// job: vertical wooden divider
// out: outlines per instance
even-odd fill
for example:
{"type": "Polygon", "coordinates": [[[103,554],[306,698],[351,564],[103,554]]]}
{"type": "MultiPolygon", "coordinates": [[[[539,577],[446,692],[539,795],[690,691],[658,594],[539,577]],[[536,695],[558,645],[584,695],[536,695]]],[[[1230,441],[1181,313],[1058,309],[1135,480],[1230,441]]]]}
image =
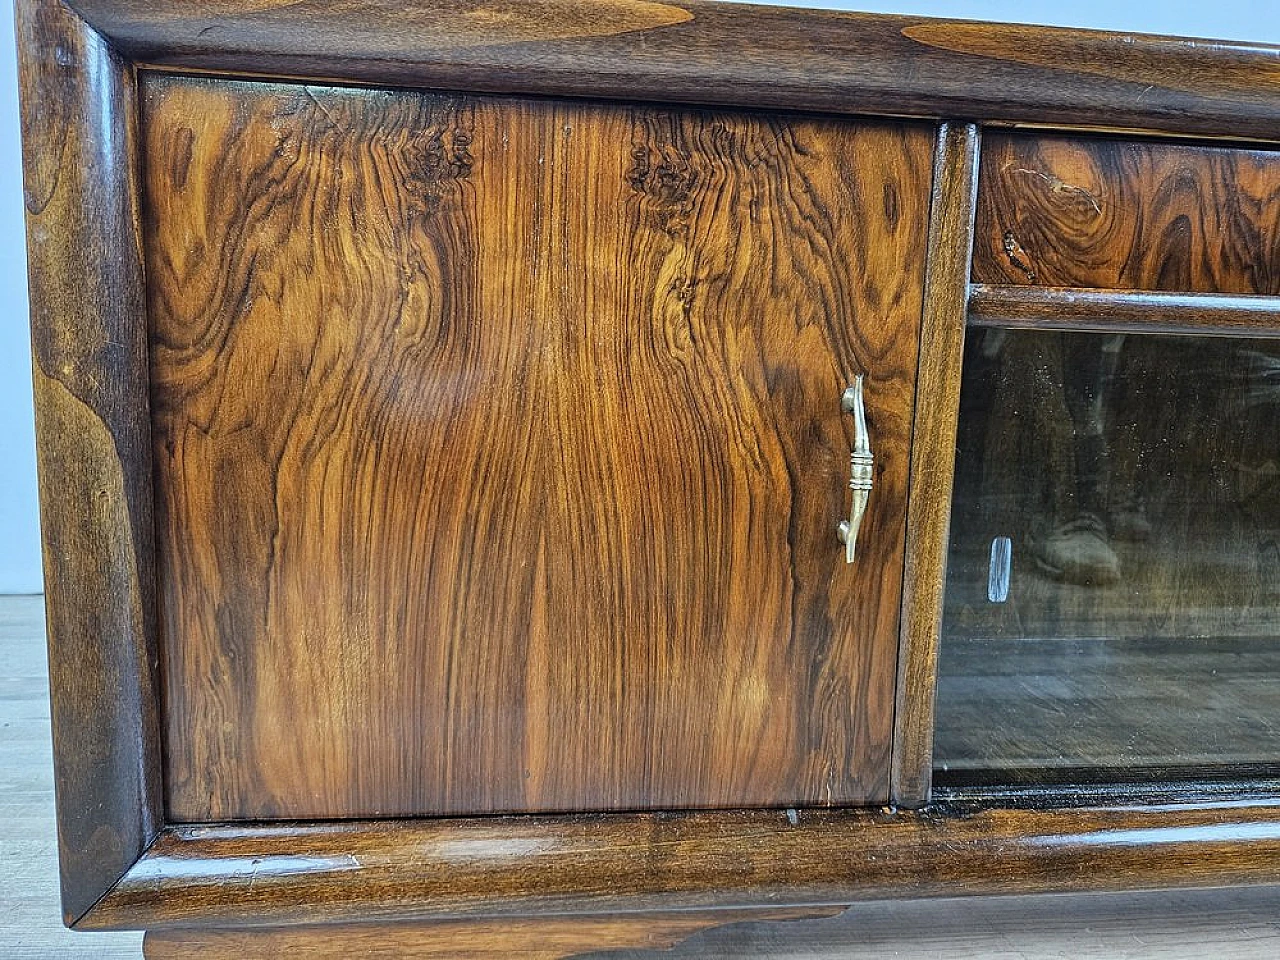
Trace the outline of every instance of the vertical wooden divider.
{"type": "Polygon", "coordinates": [[[156,672],[151,464],[144,284],[137,196],[137,144],[134,68],[59,0],[19,0],[16,8],[39,478],[63,911],[66,923],[75,924],[136,861],[161,829],[163,814],[156,672]]]}
{"type": "Polygon", "coordinates": [[[972,248],[980,132],[975,124],[952,123],[940,127],[936,154],[910,475],[906,558],[897,681],[891,796],[895,805],[913,810],[926,804],[930,796],[936,674],[946,565],[963,350],[972,248]]]}

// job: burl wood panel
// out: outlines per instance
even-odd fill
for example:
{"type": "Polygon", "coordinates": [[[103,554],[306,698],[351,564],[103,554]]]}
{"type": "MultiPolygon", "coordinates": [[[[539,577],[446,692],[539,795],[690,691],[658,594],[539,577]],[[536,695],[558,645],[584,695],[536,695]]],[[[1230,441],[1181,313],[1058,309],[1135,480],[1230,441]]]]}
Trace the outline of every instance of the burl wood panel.
{"type": "Polygon", "coordinates": [[[1101,138],[989,134],[983,143],[973,269],[974,282],[985,283],[1272,295],[1280,293],[1280,152],[1101,138]]]}
{"type": "Polygon", "coordinates": [[[143,88],[160,599],[166,684],[168,810],[178,820],[882,802],[887,797],[904,512],[930,181],[931,131],[925,127],[147,76],[143,88]],[[846,567],[834,525],[847,510],[852,421],[838,407],[842,389],[865,371],[877,479],[856,565],[846,567]]]}

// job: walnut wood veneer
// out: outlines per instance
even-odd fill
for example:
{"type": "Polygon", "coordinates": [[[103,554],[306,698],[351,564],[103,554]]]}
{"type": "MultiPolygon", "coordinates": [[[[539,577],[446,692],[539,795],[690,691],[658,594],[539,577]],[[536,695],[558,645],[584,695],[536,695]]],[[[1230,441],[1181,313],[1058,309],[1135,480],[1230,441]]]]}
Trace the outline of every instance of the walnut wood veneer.
{"type": "Polygon", "coordinates": [[[976,218],[973,275],[981,283],[1205,293],[1274,295],[1280,292],[1280,184],[1274,151],[1100,137],[997,134],[984,138],[976,218]]]}
{"type": "Polygon", "coordinates": [[[169,814],[178,821],[656,808],[840,805],[887,801],[908,458],[931,173],[931,137],[924,128],[827,120],[149,77],[143,85],[146,238],[162,656],[165,679],[169,814]],[[846,566],[832,529],[846,507],[853,420],[839,409],[840,393],[863,372],[874,439],[875,505],[859,538],[862,561],[846,566]]]}

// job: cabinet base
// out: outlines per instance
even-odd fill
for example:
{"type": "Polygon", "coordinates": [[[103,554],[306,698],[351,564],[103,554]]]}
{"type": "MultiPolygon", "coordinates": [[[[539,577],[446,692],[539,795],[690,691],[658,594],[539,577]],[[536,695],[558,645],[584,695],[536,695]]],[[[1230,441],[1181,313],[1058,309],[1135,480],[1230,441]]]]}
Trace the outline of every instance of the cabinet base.
{"type": "Polygon", "coordinates": [[[561,960],[581,953],[615,949],[666,949],[703,930],[738,922],[813,919],[837,915],[845,908],[836,906],[766,910],[725,910],[632,914],[601,917],[559,917],[499,920],[465,920],[419,923],[325,925],[280,928],[148,931],[144,941],[144,956],[150,960],[239,960],[249,957],[270,960],[303,956],[316,960],[350,960],[353,956],[375,960],[429,960],[434,957],[455,960],[487,960],[517,956],[529,960],[561,960]]]}

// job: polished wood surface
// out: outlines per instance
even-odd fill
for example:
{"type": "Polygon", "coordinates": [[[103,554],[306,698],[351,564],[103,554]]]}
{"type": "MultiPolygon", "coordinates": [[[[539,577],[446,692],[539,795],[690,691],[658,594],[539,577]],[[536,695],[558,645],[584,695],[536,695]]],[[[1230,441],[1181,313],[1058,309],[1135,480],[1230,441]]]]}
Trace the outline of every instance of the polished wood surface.
{"type": "Polygon", "coordinates": [[[1100,138],[992,133],[985,138],[980,174],[973,275],[981,283],[1271,295],[1280,294],[1280,154],[1270,151],[1100,138]]]}
{"type": "MultiPolygon", "coordinates": [[[[1222,890],[1164,891],[1104,895],[1088,894],[860,903],[836,917],[781,923],[762,921],[730,924],[692,935],[672,949],[595,949],[574,956],[579,960],[879,960],[885,957],[978,960],[1193,960],[1213,955],[1218,960],[1254,960],[1280,952],[1280,932],[1274,920],[1280,910],[1280,887],[1257,887],[1222,890]]],[[[238,942],[214,933],[153,933],[152,942],[240,946],[241,951],[233,960],[258,955],[248,948],[257,944],[242,933],[238,942]]],[[[212,954],[200,954],[201,960],[213,960],[212,954]]]]}
{"type": "Polygon", "coordinates": [[[152,514],[143,284],[137,204],[133,71],[92,31],[53,0],[22,0],[16,5],[38,462],[56,774],[64,920],[74,923],[136,859],[161,826],[160,747],[154,676],[152,514]]]}
{"type": "MultiPolygon", "coordinates": [[[[154,667],[187,681],[169,706],[193,772],[170,797],[186,815],[431,809],[446,784],[473,778],[445,803],[592,795],[619,803],[627,775],[714,792],[798,782],[821,803],[890,796],[887,758],[903,505],[918,320],[896,312],[920,286],[930,130],[827,120],[527,102],[516,111],[524,125],[496,150],[493,100],[241,83],[247,73],[510,93],[1107,127],[1233,138],[1275,139],[1274,48],[695,3],[542,3],[537,18],[500,6],[222,0],[216,4],[75,0],[102,35],[53,0],[19,0],[26,178],[66,920],[93,927],[194,923],[301,923],[496,913],[842,903],[865,896],[1275,881],[1280,835],[1274,804],[1247,800],[1144,806],[1141,793],[1078,811],[934,806],[923,812],[812,810],[183,827],[163,824],[154,667]],[[848,422],[837,413],[839,390],[866,368],[890,513],[871,534],[886,563],[848,571],[806,552],[846,510],[848,422]],[[157,126],[147,157],[153,328],[143,310],[133,84],[140,56],[157,126]],[[562,642],[622,611],[658,636],[666,623],[710,627],[679,648],[562,642]],[[157,528],[166,539],[163,650],[154,644],[152,451],[160,452],[157,528]],[[439,620],[470,629],[472,659],[425,657],[439,620]],[[541,650],[516,649],[520,681],[501,671],[520,610],[532,610],[541,650]],[[654,712],[637,727],[618,706],[639,659],[654,712]],[[777,563],[752,537],[784,554],[789,587],[760,590],[759,567],[777,563]],[[659,770],[631,748],[677,714],[653,756],[677,758],[659,770]],[[707,291],[724,303],[773,303],[762,315],[715,314],[707,291]],[[647,303],[633,330],[596,306],[647,303]],[[743,452],[736,475],[702,470],[724,448],[743,452]],[[643,416],[614,381],[641,369],[643,416]],[[763,652],[742,642],[783,625],[788,642],[763,652]],[[540,253],[490,281],[500,251],[540,253]],[[720,479],[706,516],[681,495],[720,479]],[[557,479],[565,468],[596,467],[585,493],[557,479]],[[676,436],[688,441],[670,461],[639,455],[676,436]],[[414,365],[444,356],[456,390],[414,365]],[[373,630],[406,597],[405,631],[373,630]],[[636,354],[659,331],[667,368],[636,354]],[[420,561],[442,539],[458,552],[434,568],[420,561]],[[583,773],[626,757],[637,766],[614,777],[583,773]],[[476,705],[457,694],[479,678],[492,683],[476,705]],[[868,228],[830,212],[882,210],[868,228]],[[470,496],[455,514],[434,510],[452,490],[470,496]],[[583,222],[616,246],[576,244],[583,222]],[[149,375],[164,406],[151,438],[149,375]],[[190,517],[205,517],[207,538],[186,540],[190,517]],[[515,789],[532,754],[549,765],[515,789]],[[694,567],[720,571],[720,582],[681,578],[694,567]],[[551,700],[569,674],[593,681],[551,700]],[[405,700],[435,705],[406,724],[405,700]],[[565,164],[587,130],[598,145],[565,164]],[[761,699],[785,678],[782,707],[761,699]],[[704,596],[653,584],[703,584],[704,596]],[[164,78],[189,69],[223,80],[164,78]]],[[[1172,187],[1140,196],[1142,263],[1058,257],[1065,279],[1030,264],[1023,232],[988,253],[1005,262],[984,284],[1054,283],[1275,295],[1269,155],[1253,148],[1216,154],[1136,140],[1131,149],[1172,187]],[[1183,196],[1240,188],[1217,204],[1229,225],[1183,196]]],[[[1028,165],[1054,201],[1106,209],[1102,196],[1077,180],[1028,165]]]]}
{"type": "Polygon", "coordinates": [[[1140,35],[794,9],[693,0],[538,0],[534,15],[526,2],[359,0],[168,0],[74,0],[74,6],[131,58],[168,68],[486,91],[535,93],[985,121],[1047,123],[1276,139],[1280,114],[1272,80],[1280,62],[1280,48],[1258,44],[1180,40],[1140,35]]]}
{"type": "Polygon", "coordinates": [[[1200,960],[1255,960],[1280,953],[1280,930],[1274,920],[1280,913],[1280,888],[1258,888],[1095,895],[1068,895],[859,903],[836,918],[777,924],[764,922],[732,925],[697,934],[668,951],[631,950],[590,953],[577,960],[899,960],[1200,960]]]}
{"type": "Polygon", "coordinates": [[[5,909],[0,914],[0,955],[7,960],[132,960],[139,956],[142,937],[131,933],[85,935],[66,929],[59,905],[59,855],[56,824],[55,782],[50,723],[50,693],[45,631],[44,598],[38,595],[0,595],[0,708],[0,748],[4,764],[4,788],[0,793],[0,897],[5,909]]]}
{"type": "Polygon", "coordinates": [[[1081,332],[1175,334],[1239,338],[1274,338],[1280,335],[1280,296],[1179,293],[974,284],[969,297],[969,322],[970,326],[1062,330],[1081,332]]]}
{"type": "Polygon", "coordinates": [[[150,77],[145,81],[146,211],[170,815],[180,821],[595,809],[864,803],[887,800],[908,457],[930,182],[928,129],[831,121],[150,77]],[[839,408],[841,391],[864,371],[877,474],[858,562],[846,568],[834,524],[846,512],[853,422],[839,408]]]}
{"type": "Polygon", "coordinates": [[[85,921],[91,928],[274,925],[301,923],[496,917],[849,904],[864,899],[1280,883],[1280,804],[1240,796],[1227,800],[1145,805],[1137,799],[1064,810],[935,804],[926,811],[856,810],[734,811],[262,825],[170,827],[85,921]]]}
{"type": "Polygon", "coordinates": [[[907,535],[911,547],[906,561],[897,689],[892,785],[893,802],[905,808],[917,808],[928,802],[932,767],[933,709],[939,631],[942,615],[955,444],[968,292],[979,141],[979,130],[973,125],[946,125],[940,130],[936,156],[913,447],[907,535]]]}
{"type": "Polygon", "coordinates": [[[729,924],[829,917],[844,911],[842,906],[829,907],[624,914],[596,917],[573,917],[425,923],[324,925],[258,930],[179,930],[151,932],[144,941],[144,955],[150,960],[231,960],[306,957],[312,960],[348,960],[351,956],[376,960],[497,960],[517,956],[525,960],[550,960],[625,949],[664,950],[699,932],[729,924]]]}

